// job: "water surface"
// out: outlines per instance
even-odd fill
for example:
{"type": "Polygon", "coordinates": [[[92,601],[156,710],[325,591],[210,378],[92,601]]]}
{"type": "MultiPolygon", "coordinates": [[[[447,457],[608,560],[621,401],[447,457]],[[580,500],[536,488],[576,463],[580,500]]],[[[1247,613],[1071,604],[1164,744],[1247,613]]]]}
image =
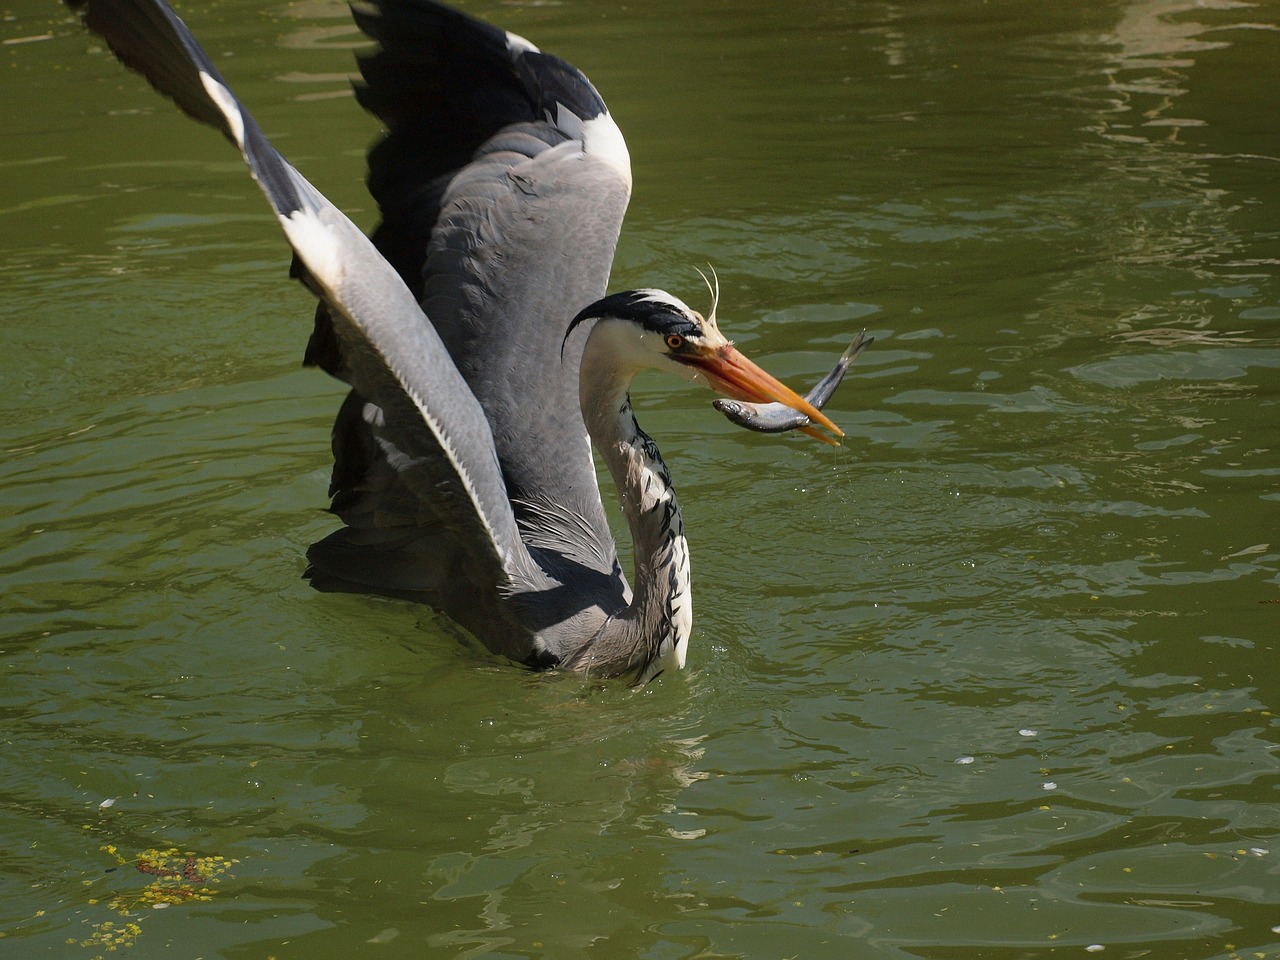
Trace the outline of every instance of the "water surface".
{"type": "MultiPolygon", "coordinates": [[[[661,446],[679,486],[695,562],[696,630],[688,670],[641,691],[528,673],[493,659],[427,610],[400,602],[314,594],[300,578],[306,546],[327,532],[328,427],[342,389],[299,364],[312,307],[287,279],[284,242],[230,148],[127,75],[57,7],[21,0],[0,23],[2,344],[0,355],[0,770],[0,957],[264,957],[746,957],[1280,957],[1277,638],[1280,634],[1280,156],[1280,3],[1158,0],[1050,4],[670,2],[466,3],[588,71],[627,134],[637,183],[611,286],[659,285],[702,305],[695,265],[714,263],[722,280],[721,324],[750,355],[805,390],[864,325],[876,338],[829,409],[849,434],[842,449],[736,431],[684,386],[652,377],[636,385],[638,417],[661,446]]],[[[347,92],[356,38],[341,4],[225,2],[181,10],[280,149],[363,226],[376,218],[362,187],[364,149],[377,131],[347,92]]]]}

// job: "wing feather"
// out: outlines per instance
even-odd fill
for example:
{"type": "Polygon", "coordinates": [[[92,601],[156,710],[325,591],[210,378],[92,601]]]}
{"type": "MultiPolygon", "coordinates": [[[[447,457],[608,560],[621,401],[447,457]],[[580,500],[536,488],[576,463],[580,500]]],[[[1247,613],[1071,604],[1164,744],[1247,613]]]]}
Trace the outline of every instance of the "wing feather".
{"type": "Polygon", "coordinates": [[[401,479],[488,571],[494,584],[509,583],[528,558],[516,527],[485,413],[450,359],[445,346],[406,285],[364,234],[280,155],[238,101],[184,24],[161,0],[68,0],[90,29],[104,38],[115,54],[193,118],[217,128],[238,147],[279,221],[295,253],[295,273],[326,305],[348,380],[378,412],[369,426],[384,456],[394,463],[401,479]]]}
{"type": "Polygon", "coordinates": [[[589,443],[579,407],[578,374],[584,336],[563,341],[570,320],[583,307],[603,297],[632,183],[626,146],[601,97],[580,70],[521,39],[429,0],[378,0],[373,8],[359,8],[358,23],[380,48],[360,61],[363,81],[356,89],[361,102],[387,124],[387,135],[369,153],[369,185],[383,216],[373,240],[416,292],[490,421],[509,494],[516,500],[516,516],[526,540],[578,542],[582,526],[562,519],[573,514],[582,518],[601,547],[591,552],[606,573],[615,567],[616,552],[601,502],[589,443]],[[523,504],[556,501],[564,511],[526,511],[523,504]]]}

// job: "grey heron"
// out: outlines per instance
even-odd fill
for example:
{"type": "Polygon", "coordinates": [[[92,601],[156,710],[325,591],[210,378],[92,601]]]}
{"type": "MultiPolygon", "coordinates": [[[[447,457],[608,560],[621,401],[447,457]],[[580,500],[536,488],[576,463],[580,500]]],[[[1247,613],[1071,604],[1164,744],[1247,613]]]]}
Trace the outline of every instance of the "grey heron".
{"type": "Polygon", "coordinates": [[[307,575],[316,587],[413,598],[441,610],[494,650],[524,664],[647,681],[684,662],[692,624],[689,552],[671,478],[655,445],[637,424],[628,394],[632,378],[642,369],[668,370],[746,403],[781,403],[798,414],[793,425],[842,433],[821,411],[741,355],[717,328],[714,303],[706,318],[669,293],[648,288],[605,296],[610,268],[632,182],[626,142],[599,94],[580,71],[527,41],[430,0],[379,0],[352,9],[356,23],[376,46],[359,60],[358,102],[382,121],[386,132],[369,152],[369,186],[382,220],[368,238],[276,151],[181,20],[162,0],[66,0],[121,60],[193,118],[217,129],[238,148],[294,249],[292,273],[320,299],[305,359],[351,386],[333,427],[332,509],[345,525],[311,547],[307,575]],[[633,541],[634,577],[627,583],[605,516],[592,457],[593,444],[611,472],[633,541]]]}

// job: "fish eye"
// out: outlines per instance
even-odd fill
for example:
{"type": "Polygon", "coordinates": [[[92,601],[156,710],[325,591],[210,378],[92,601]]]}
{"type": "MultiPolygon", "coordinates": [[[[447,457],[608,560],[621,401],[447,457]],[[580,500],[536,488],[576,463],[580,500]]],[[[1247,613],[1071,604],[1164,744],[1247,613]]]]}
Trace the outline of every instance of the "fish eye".
{"type": "Polygon", "coordinates": [[[667,347],[672,350],[678,350],[683,348],[686,342],[685,338],[678,334],[671,333],[666,335],[664,339],[667,347]]]}

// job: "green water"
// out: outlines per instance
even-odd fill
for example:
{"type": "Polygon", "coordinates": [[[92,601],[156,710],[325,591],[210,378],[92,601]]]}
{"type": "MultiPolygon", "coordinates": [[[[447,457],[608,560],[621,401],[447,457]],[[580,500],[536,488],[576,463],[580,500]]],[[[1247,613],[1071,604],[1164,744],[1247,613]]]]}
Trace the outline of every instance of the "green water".
{"type": "MultiPolygon", "coordinates": [[[[696,622],[689,669],[637,693],[504,666],[419,606],[313,593],[299,578],[307,545],[327,532],[328,427],[342,390],[298,361],[311,324],[309,296],[285,279],[285,244],[231,149],[126,74],[54,4],[20,0],[0,10],[0,411],[0,958],[165,958],[823,958],[1280,958],[1280,453],[1280,2],[1090,2],[598,2],[465,4],[587,70],[627,134],[637,183],[612,288],[657,285],[704,305],[695,267],[713,262],[722,280],[721,324],[750,356],[805,390],[862,326],[876,337],[829,410],[849,435],[843,449],[737,431],[685,386],[653,378],[637,385],[637,416],[662,447],[680,489],[695,566],[696,622]]],[[[341,4],[226,1],[181,10],[274,141],[317,185],[368,227],[361,158],[376,129],[346,92],[356,39],[341,4]]]]}

